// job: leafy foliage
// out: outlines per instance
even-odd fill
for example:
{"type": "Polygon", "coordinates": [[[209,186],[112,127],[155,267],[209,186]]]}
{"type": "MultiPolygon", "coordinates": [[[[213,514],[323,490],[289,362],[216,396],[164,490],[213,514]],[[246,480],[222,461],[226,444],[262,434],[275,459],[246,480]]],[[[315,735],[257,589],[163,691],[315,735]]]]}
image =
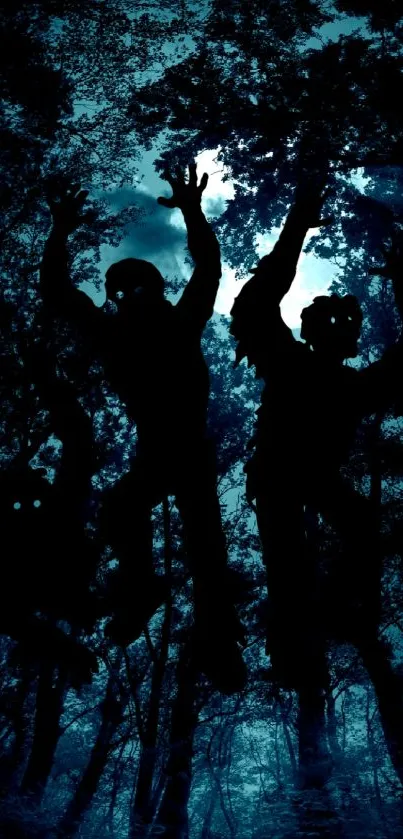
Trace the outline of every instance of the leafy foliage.
{"type": "MultiPolygon", "coordinates": [[[[0,12],[4,48],[0,59],[1,111],[2,306],[3,370],[2,468],[18,457],[35,459],[55,473],[61,464],[48,413],[33,386],[28,350],[40,331],[42,311],[37,272],[50,222],[45,192],[61,178],[91,187],[92,226],[79,230],[71,244],[74,280],[100,286],[98,266],[101,244],[118,244],[130,222],[139,223],[137,206],[113,213],[104,193],[136,184],[144,150],[153,151],[158,172],[174,160],[185,163],[199,151],[215,148],[236,193],[217,222],[225,260],[243,275],[256,261],[256,235],[281,224],[301,174],[314,168],[325,174],[331,189],[325,210],[334,213],[334,223],[306,247],[339,268],[335,290],[358,294],[365,316],[360,360],[373,360],[398,337],[400,326],[389,281],[368,273],[382,262],[380,248],[403,223],[401,169],[403,162],[401,4],[396,0],[337,0],[333,6],[319,2],[214,0],[207,2],[104,0],[16,0],[0,12]],[[329,24],[341,22],[337,12],[365,19],[366,28],[349,36],[327,37],[329,24]],[[357,188],[357,168],[366,184],[357,188]]],[[[145,792],[155,824],[172,763],[172,703],[184,698],[178,669],[189,634],[191,586],[182,565],[184,550],[177,513],[169,504],[172,602],[158,612],[144,635],[121,658],[97,626],[90,642],[101,660],[100,674],[78,695],[69,689],[64,696],[58,744],[42,810],[16,798],[31,751],[38,689],[37,673],[12,658],[12,643],[4,638],[1,645],[0,776],[2,788],[12,790],[0,814],[4,835],[47,836],[80,820],[88,837],[138,835],[132,801],[138,787],[138,767],[153,766],[145,792]]],[[[188,810],[192,830],[203,839],[255,836],[309,835],[299,818],[293,790],[297,768],[298,711],[295,696],[275,685],[264,649],[266,610],[264,577],[254,517],[243,496],[243,466],[260,387],[248,370],[232,368],[233,356],[225,318],[210,324],[203,339],[212,387],[208,427],[218,446],[219,487],[235,590],[248,633],[246,656],[250,677],[243,697],[221,698],[200,675],[195,680],[195,702],[188,732],[193,744],[193,783],[188,810]]],[[[398,836],[400,782],[389,758],[375,694],[353,646],[330,645],[326,732],[335,765],[331,797],[349,835],[398,836]]],[[[381,633],[391,644],[387,651],[401,696],[402,570],[402,451],[400,419],[384,416],[374,437],[371,421],[362,426],[345,476],[365,492],[374,479],[371,464],[380,462],[382,484],[381,537],[383,560],[381,633]]],[[[106,484],[127,469],[137,434],[95,360],[84,358],[76,334],[58,321],[52,335],[62,371],[73,381],[94,424],[99,466],[94,504],[106,484]]],[[[164,511],[157,508],[154,517],[156,567],[163,570],[166,557],[164,511]]],[[[324,574],[338,547],[336,536],[321,522],[320,532],[324,574]]],[[[97,574],[101,584],[113,559],[105,549],[97,574]]],[[[88,525],[96,528],[92,509],[88,525]]]]}

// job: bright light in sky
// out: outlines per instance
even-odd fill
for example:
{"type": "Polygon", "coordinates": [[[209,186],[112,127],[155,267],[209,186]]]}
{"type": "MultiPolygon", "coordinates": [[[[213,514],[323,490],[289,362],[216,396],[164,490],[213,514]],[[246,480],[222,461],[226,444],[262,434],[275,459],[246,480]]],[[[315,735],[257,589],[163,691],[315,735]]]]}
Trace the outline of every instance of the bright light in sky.
{"type": "MultiPolygon", "coordinates": [[[[311,303],[316,295],[325,294],[335,277],[335,268],[329,261],[320,259],[311,254],[302,253],[298,263],[297,272],[292,286],[281,305],[282,318],[290,328],[295,329],[300,327],[300,315],[303,308],[311,303]]],[[[236,281],[235,276],[235,270],[223,265],[223,274],[215,308],[218,313],[228,314],[232,306],[234,297],[238,295],[242,287],[246,281],[236,281]]],[[[281,228],[276,228],[269,234],[256,236],[256,265],[260,258],[271,251],[278,237],[281,228]]],[[[306,243],[314,232],[307,234],[306,243]]]]}
{"type": "MultiPolygon", "coordinates": [[[[325,294],[335,275],[335,268],[326,260],[319,259],[310,254],[303,253],[300,258],[295,279],[292,286],[281,307],[282,315],[288,326],[294,329],[300,327],[300,316],[301,310],[312,302],[313,297],[320,294],[325,294]]],[[[205,193],[205,210],[209,216],[209,204],[217,204],[221,198],[225,201],[230,200],[234,197],[234,189],[232,180],[222,181],[225,170],[222,166],[217,165],[216,158],[219,149],[205,151],[197,157],[198,172],[202,174],[205,170],[209,175],[209,181],[205,193]]],[[[222,314],[229,314],[235,297],[240,291],[244,283],[235,279],[235,270],[223,264],[223,274],[216,303],[215,310],[222,314]]],[[[281,228],[276,228],[266,235],[256,235],[256,262],[272,249],[277,239],[281,228]]],[[[306,243],[316,231],[307,234],[306,243]]],[[[180,223],[183,223],[179,211],[180,223]]]]}
{"type": "MultiPolygon", "coordinates": [[[[192,269],[184,263],[186,253],[182,236],[178,236],[178,228],[182,231],[185,227],[180,209],[170,211],[164,222],[166,235],[161,241],[159,222],[154,216],[154,200],[161,194],[170,195],[170,188],[156,173],[153,166],[156,153],[155,148],[145,154],[139,168],[135,186],[138,195],[143,194],[148,200],[148,214],[141,223],[145,235],[156,229],[157,234],[150,245],[148,252],[141,257],[153,261],[167,278],[172,273],[189,279],[192,269]],[[173,228],[172,249],[169,245],[169,228],[173,228]]],[[[326,294],[331,283],[338,276],[338,269],[327,260],[320,259],[311,254],[302,253],[298,264],[296,276],[290,291],[281,305],[282,316],[290,328],[298,329],[300,325],[300,315],[303,308],[311,303],[315,295],[326,294]]],[[[232,200],[235,193],[233,180],[222,180],[230,172],[216,159],[219,149],[203,151],[196,159],[199,179],[205,171],[210,176],[203,198],[203,209],[209,219],[217,218],[224,212],[227,201],[232,200]]],[[[215,308],[218,313],[228,315],[232,306],[244,283],[235,279],[235,270],[223,263],[223,272],[215,308]]],[[[106,246],[101,250],[103,258],[100,268],[102,275],[112,262],[130,255],[135,257],[143,234],[139,231],[137,242],[130,233],[116,249],[106,246]]],[[[256,236],[256,264],[263,255],[270,252],[277,240],[281,228],[274,228],[269,233],[256,236]]],[[[368,180],[363,178],[362,171],[358,170],[349,176],[355,187],[363,191],[368,180]]],[[[95,294],[85,287],[99,306],[103,301],[103,293],[95,294]]],[[[318,229],[307,233],[306,243],[312,235],[318,235],[318,229]]]]}
{"type": "MultiPolygon", "coordinates": [[[[302,309],[310,304],[315,296],[327,293],[330,286],[338,274],[337,268],[329,261],[318,258],[312,254],[302,252],[298,264],[295,279],[281,306],[282,317],[290,328],[295,329],[300,327],[302,309]]],[[[231,179],[223,181],[223,177],[228,170],[217,163],[216,159],[219,149],[203,151],[196,159],[199,175],[206,171],[209,175],[209,181],[204,196],[206,212],[209,216],[209,204],[216,207],[221,198],[223,201],[232,200],[234,196],[234,188],[231,179]]],[[[235,279],[235,270],[223,263],[223,274],[215,306],[215,310],[221,314],[229,314],[235,297],[240,291],[244,283],[235,279]]],[[[267,235],[256,235],[256,261],[271,251],[278,238],[282,227],[271,229],[267,235]]],[[[350,178],[354,186],[363,192],[370,178],[363,178],[363,170],[359,169],[351,173],[350,178]]],[[[312,236],[318,235],[319,230],[308,231],[305,241],[305,245],[312,236]]],[[[183,220],[178,210],[178,222],[183,226],[183,220]]]]}

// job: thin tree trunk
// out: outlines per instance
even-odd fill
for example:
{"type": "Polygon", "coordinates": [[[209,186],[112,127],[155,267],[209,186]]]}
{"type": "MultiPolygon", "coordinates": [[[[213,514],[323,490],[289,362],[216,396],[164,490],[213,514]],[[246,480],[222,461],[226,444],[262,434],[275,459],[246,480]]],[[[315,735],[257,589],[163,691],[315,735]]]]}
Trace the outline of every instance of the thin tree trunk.
{"type": "MultiPolygon", "coordinates": [[[[171,596],[165,605],[165,612],[162,629],[160,651],[153,665],[147,720],[144,729],[140,734],[141,740],[141,748],[133,807],[130,820],[129,835],[128,839],[143,839],[147,836],[155,814],[155,799],[153,795],[153,786],[157,754],[156,750],[162,690],[168,656],[171,626],[172,608],[171,596]]],[[[171,569],[170,522],[168,499],[165,497],[163,504],[164,527],[165,569],[166,576],[170,577],[171,569]]]]}
{"type": "Polygon", "coordinates": [[[60,671],[56,677],[54,665],[48,661],[44,661],[41,666],[38,682],[34,728],[34,736],[29,761],[21,785],[21,793],[30,795],[38,804],[41,800],[53,765],[55,753],[60,735],[59,723],[63,708],[63,703],[67,685],[67,677],[64,671],[60,671]]]}
{"type": "Polygon", "coordinates": [[[326,707],[327,715],[326,713],[327,727],[327,737],[331,753],[335,762],[339,762],[342,758],[342,752],[337,735],[337,721],[335,711],[335,700],[330,690],[326,697],[326,707]]]}
{"type": "Polygon", "coordinates": [[[279,732],[279,724],[277,719],[275,723],[274,744],[275,767],[276,766],[275,772],[276,776],[276,782],[280,790],[283,784],[281,776],[282,771],[280,754],[279,745],[279,740],[278,736],[279,732]]]}
{"type": "Polygon", "coordinates": [[[112,738],[122,718],[122,706],[115,697],[115,677],[111,675],[108,681],[105,699],[102,705],[102,715],[100,727],[97,736],[89,761],[75,792],[58,827],[58,834],[65,839],[75,836],[85,814],[88,810],[97,790],[109,756],[110,747],[112,738]]]}
{"type": "Polygon", "coordinates": [[[111,792],[108,807],[108,811],[105,823],[108,827],[109,833],[113,836],[113,827],[117,798],[123,773],[123,768],[122,759],[126,743],[123,743],[120,751],[115,763],[115,769],[113,775],[113,779],[111,792]]]}
{"type": "Polygon", "coordinates": [[[221,809],[223,815],[229,831],[231,839],[236,839],[236,829],[232,819],[231,814],[226,806],[224,794],[221,782],[222,778],[222,771],[224,767],[221,767],[221,771],[219,774],[214,771],[210,761],[210,767],[211,777],[217,791],[217,797],[219,801],[221,809]]]}
{"type": "Polygon", "coordinates": [[[219,795],[218,790],[215,783],[211,789],[211,794],[208,808],[205,815],[200,836],[200,839],[210,839],[211,833],[211,827],[214,814],[219,795]]]}
{"type": "Polygon", "coordinates": [[[390,661],[388,646],[377,637],[364,639],[358,648],[375,691],[386,744],[392,763],[401,783],[403,784],[403,680],[394,670],[390,661]]]}
{"type": "Polygon", "coordinates": [[[298,767],[294,747],[288,725],[287,721],[283,719],[283,731],[286,743],[289,756],[293,779],[295,783],[297,782],[298,772],[298,767]]]}
{"type": "Polygon", "coordinates": [[[329,677],[326,655],[325,634],[318,601],[318,560],[316,547],[317,537],[316,522],[307,509],[307,527],[308,533],[305,558],[307,569],[304,587],[300,595],[304,598],[306,618],[303,629],[303,636],[300,640],[302,660],[300,683],[297,692],[299,702],[298,725],[299,767],[298,779],[299,793],[296,797],[296,813],[300,837],[314,836],[323,839],[339,839],[343,834],[343,830],[326,789],[326,784],[330,777],[332,769],[332,760],[328,749],[326,733],[325,700],[329,677]]]}
{"type": "Polygon", "coordinates": [[[382,810],[382,797],[380,788],[378,768],[378,760],[374,743],[373,726],[373,721],[371,718],[371,713],[370,692],[367,688],[366,716],[367,738],[368,748],[371,758],[373,770],[373,777],[375,798],[379,814],[382,810]]]}
{"type": "Polygon", "coordinates": [[[346,712],[346,699],[347,691],[344,691],[343,693],[341,705],[342,727],[342,752],[343,758],[346,751],[347,739],[347,735],[346,712]]]}
{"type": "Polygon", "coordinates": [[[299,784],[302,789],[322,788],[329,779],[331,768],[331,760],[326,743],[325,700],[323,687],[312,678],[308,677],[305,685],[301,686],[298,691],[299,704],[298,725],[299,747],[299,784]]]}
{"type": "MultiPolygon", "coordinates": [[[[146,725],[142,740],[130,830],[129,839],[137,839],[147,836],[149,826],[152,822],[154,815],[152,792],[157,755],[156,751],[160,708],[162,696],[162,687],[167,657],[161,650],[158,660],[154,663],[153,670],[146,725]]],[[[168,622],[165,616],[163,631],[164,636],[169,629],[168,622]]]]}
{"type": "Polygon", "coordinates": [[[327,745],[325,711],[325,693],[329,681],[325,637],[319,605],[317,534],[317,514],[306,508],[305,514],[307,534],[305,546],[301,546],[301,559],[305,564],[306,570],[304,582],[300,594],[304,604],[304,618],[300,633],[300,653],[301,657],[299,682],[297,693],[299,702],[298,725],[299,757],[299,786],[303,789],[315,789],[322,788],[328,780],[331,770],[331,760],[327,745]]]}
{"type": "Polygon", "coordinates": [[[170,750],[167,768],[167,780],[157,818],[158,832],[163,828],[160,835],[166,839],[188,839],[189,833],[188,808],[192,775],[193,738],[197,722],[197,713],[195,709],[197,671],[192,658],[192,644],[189,642],[184,645],[177,667],[177,693],[172,712],[170,739],[170,750]]]}
{"type": "MultiPolygon", "coordinates": [[[[379,543],[374,547],[378,553],[378,562],[372,571],[370,578],[371,589],[367,592],[368,602],[366,609],[368,620],[361,631],[357,631],[356,645],[374,687],[386,743],[392,763],[401,783],[403,783],[403,680],[393,669],[390,660],[390,653],[387,644],[378,639],[378,628],[380,609],[381,581],[381,564],[379,543]]],[[[381,466],[377,447],[383,415],[378,413],[371,431],[371,486],[370,491],[378,533],[380,529],[382,492],[381,477],[381,466]]]]}
{"type": "Polygon", "coordinates": [[[4,789],[10,791],[14,786],[18,787],[20,783],[27,752],[27,740],[29,736],[30,720],[29,711],[26,707],[27,700],[33,690],[34,675],[29,667],[25,667],[12,699],[12,706],[10,710],[10,721],[11,729],[14,733],[14,740],[10,749],[2,756],[0,766],[0,790],[4,789]]]}

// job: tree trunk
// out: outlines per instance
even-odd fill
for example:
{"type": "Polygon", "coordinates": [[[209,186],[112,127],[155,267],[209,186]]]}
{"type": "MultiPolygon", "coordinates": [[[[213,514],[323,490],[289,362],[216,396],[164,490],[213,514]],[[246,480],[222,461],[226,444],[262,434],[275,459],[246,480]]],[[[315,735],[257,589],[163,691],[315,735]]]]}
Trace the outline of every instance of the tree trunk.
{"type": "MultiPolygon", "coordinates": [[[[372,589],[367,592],[368,600],[367,611],[369,618],[362,628],[357,627],[356,638],[356,645],[374,687],[386,743],[392,763],[401,783],[403,783],[403,680],[393,669],[390,660],[390,654],[387,644],[378,639],[378,624],[380,609],[381,573],[380,549],[377,543],[376,548],[380,557],[370,576],[370,582],[372,589]],[[371,608],[373,617],[371,622],[371,608]]],[[[383,414],[378,414],[371,430],[371,496],[378,533],[380,528],[382,491],[380,458],[377,448],[383,414]]]]}
{"type": "Polygon", "coordinates": [[[283,718],[283,731],[286,743],[289,756],[292,773],[293,781],[297,784],[298,771],[298,767],[294,747],[288,725],[287,721],[283,718]]]}
{"type": "Polygon", "coordinates": [[[317,543],[318,539],[318,526],[316,513],[307,507],[305,511],[306,527],[306,543],[301,548],[301,559],[305,566],[305,578],[300,593],[304,606],[304,617],[300,629],[299,646],[301,659],[297,692],[299,703],[298,726],[299,756],[299,786],[303,789],[321,789],[329,779],[331,768],[331,760],[327,745],[325,711],[325,695],[329,680],[326,652],[326,643],[319,600],[318,557],[317,543]]]}
{"type": "Polygon", "coordinates": [[[102,715],[100,727],[91,754],[89,761],[75,792],[58,827],[58,834],[65,839],[69,839],[75,835],[85,814],[88,810],[97,790],[109,756],[110,747],[112,738],[122,718],[122,706],[115,696],[115,679],[112,674],[108,681],[105,699],[102,705],[102,715]]]}
{"type": "Polygon", "coordinates": [[[289,835],[289,839],[293,839],[296,835],[301,839],[333,839],[346,839],[346,834],[344,830],[342,819],[338,815],[335,810],[331,797],[326,789],[311,789],[309,790],[299,791],[295,797],[294,802],[295,813],[298,825],[298,831],[289,835]]]}
{"type": "Polygon", "coordinates": [[[320,678],[320,668],[318,664],[311,669],[307,668],[306,683],[298,690],[299,702],[298,729],[299,737],[299,793],[296,798],[296,814],[301,838],[314,836],[323,839],[340,839],[344,835],[342,825],[337,815],[326,787],[332,770],[332,760],[328,750],[326,741],[325,696],[323,686],[323,678],[320,678]]]}
{"type": "Polygon", "coordinates": [[[157,818],[158,833],[165,839],[189,839],[188,804],[191,786],[192,770],[193,738],[197,722],[197,713],[195,709],[197,671],[194,666],[192,655],[192,644],[189,642],[184,645],[177,667],[177,693],[172,712],[170,739],[170,750],[167,768],[167,780],[157,818]]]}
{"type": "Polygon", "coordinates": [[[219,802],[223,816],[227,825],[231,839],[236,839],[236,827],[233,821],[232,815],[229,808],[226,805],[222,784],[223,770],[225,766],[225,759],[219,762],[220,763],[218,772],[214,771],[212,764],[210,759],[210,770],[211,778],[217,792],[217,798],[219,802]]]}
{"type": "MultiPolygon", "coordinates": [[[[153,784],[157,755],[156,751],[160,710],[162,695],[162,689],[168,655],[171,625],[172,607],[171,597],[165,605],[165,612],[162,629],[160,651],[154,662],[152,675],[147,717],[144,731],[140,732],[141,748],[133,808],[131,815],[128,839],[142,839],[147,836],[155,814],[155,800],[153,794],[153,784]]],[[[169,515],[168,500],[164,499],[163,506],[164,524],[165,572],[168,578],[171,570],[170,524],[169,515]]]]}
{"type": "Polygon", "coordinates": [[[216,785],[214,784],[211,789],[211,794],[208,809],[207,809],[203,823],[202,830],[200,835],[200,839],[210,839],[211,831],[211,827],[215,809],[219,796],[218,790],[216,785]]]}
{"type": "Polygon", "coordinates": [[[371,717],[370,691],[367,687],[366,714],[366,719],[367,737],[368,749],[371,759],[373,771],[373,777],[374,791],[377,808],[380,814],[382,810],[382,798],[379,777],[379,770],[378,772],[379,760],[376,751],[376,747],[374,742],[373,723],[373,713],[371,717]]]}
{"type": "Polygon", "coordinates": [[[66,674],[61,670],[56,677],[54,665],[50,662],[44,661],[41,666],[38,682],[34,728],[34,734],[30,757],[21,785],[21,792],[30,796],[35,802],[40,803],[54,762],[54,757],[60,734],[59,720],[63,710],[63,702],[67,684],[66,674]]]}
{"type": "Polygon", "coordinates": [[[306,682],[298,691],[299,703],[298,727],[299,741],[299,767],[298,780],[299,792],[295,799],[297,821],[299,829],[298,836],[305,837],[316,837],[322,839],[341,839],[344,835],[342,824],[335,810],[326,787],[332,770],[332,760],[327,747],[325,711],[325,695],[323,685],[323,680],[320,676],[321,669],[316,661],[311,670],[307,667],[306,682]]]}
{"type": "Polygon", "coordinates": [[[11,699],[11,705],[8,715],[14,738],[11,748],[1,755],[0,768],[0,792],[10,792],[14,787],[19,788],[23,772],[23,767],[27,753],[27,741],[29,737],[29,730],[31,725],[29,711],[26,707],[27,701],[34,689],[33,684],[34,676],[30,668],[24,667],[22,673],[21,678],[11,699]]]}
{"type": "Polygon", "coordinates": [[[335,839],[343,835],[343,830],[326,789],[326,784],[330,777],[332,769],[332,759],[328,749],[326,733],[325,700],[329,679],[326,651],[325,634],[318,597],[319,591],[318,579],[317,528],[316,517],[307,509],[307,539],[305,559],[307,570],[300,596],[304,598],[306,618],[303,625],[300,641],[300,652],[302,660],[300,683],[297,692],[299,702],[298,725],[299,764],[298,782],[299,790],[295,803],[300,837],[316,836],[325,839],[335,839]]]}
{"type": "Polygon", "coordinates": [[[362,641],[359,648],[364,664],[374,688],[378,704],[379,712],[387,747],[392,763],[401,783],[403,784],[403,680],[393,669],[391,664],[387,645],[376,637],[371,637],[362,641]]]}
{"type": "Polygon", "coordinates": [[[335,711],[335,700],[330,690],[326,697],[327,723],[327,737],[330,749],[334,762],[340,762],[342,758],[342,750],[339,744],[337,734],[337,723],[335,711]]]}
{"type": "Polygon", "coordinates": [[[308,677],[306,684],[300,687],[298,691],[299,704],[298,725],[299,747],[299,786],[303,789],[322,788],[329,779],[331,768],[331,760],[326,743],[325,702],[323,687],[308,677]]]}

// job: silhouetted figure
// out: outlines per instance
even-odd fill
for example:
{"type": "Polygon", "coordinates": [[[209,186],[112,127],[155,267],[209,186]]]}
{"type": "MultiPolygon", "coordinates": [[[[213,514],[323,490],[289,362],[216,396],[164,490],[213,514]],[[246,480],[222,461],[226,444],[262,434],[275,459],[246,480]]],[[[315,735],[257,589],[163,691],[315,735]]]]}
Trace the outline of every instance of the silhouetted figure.
{"type": "Polygon", "coordinates": [[[91,680],[91,673],[98,670],[96,656],[58,626],[58,621],[69,621],[73,634],[92,629],[96,618],[96,610],[89,589],[98,559],[98,552],[86,536],[84,508],[87,500],[92,469],[92,426],[68,383],[57,378],[50,356],[43,346],[32,344],[25,362],[37,390],[42,398],[42,406],[49,410],[52,428],[63,444],[61,460],[53,485],[46,478],[46,469],[32,469],[20,456],[0,474],[1,518],[4,563],[0,615],[0,631],[11,636],[19,643],[15,655],[32,663],[47,660],[56,666],[65,668],[73,685],[77,687],[91,680]]]}
{"type": "Polygon", "coordinates": [[[86,334],[103,365],[111,385],[125,403],[130,416],[137,423],[138,441],[136,457],[129,472],[105,497],[101,525],[103,535],[116,551],[119,561],[115,595],[115,616],[108,628],[109,635],[118,643],[126,644],[138,637],[145,623],[165,598],[166,587],[153,571],[151,509],[168,494],[174,494],[182,519],[186,546],[194,582],[195,615],[202,669],[224,690],[238,690],[245,681],[245,670],[238,644],[242,631],[228,593],[226,547],[216,489],[215,451],[206,436],[206,425],[209,379],[200,343],[203,330],[212,313],[221,275],[220,254],[217,240],[201,209],[201,196],[209,178],[204,174],[198,186],[195,165],[190,165],[188,184],[179,169],[176,178],[165,176],[172,188],[173,198],[158,200],[163,206],[181,208],[187,227],[189,249],[196,267],[176,306],[164,299],[164,280],[153,264],[139,259],[125,259],[111,266],[106,273],[106,299],[115,303],[116,313],[111,315],[93,305],[90,299],[71,284],[68,274],[67,236],[84,220],[79,216],[87,194],[75,187],[56,203],[52,201],[53,228],[45,248],[41,277],[42,292],[47,310],[73,319],[86,334]]]}
{"type": "MultiPolygon", "coordinates": [[[[339,469],[347,457],[361,418],[389,406],[398,387],[403,355],[401,343],[388,350],[379,361],[360,371],[343,365],[346,358],[355,358],[363,315],[355,296],[318,296],[302,313],[301,342],[296,339],[281,317],[280,302],[290,289],[305,236],[309,228],[329,223],[319,217],[325,195],[312,183],[298,188],[283,230],[272,252],[260,260],[253,277],[244,285],[233,306],[231,331],[238,342],[236,353],[237,363],[245,356],[265,383],[253,442],[255,452],[246,467],[248,500],[256,499],[256,513],[268,578],[269,614],[267,649],[271,656],[274,671],[282,682],[296,688],[303,659],[300,654],[308,634],[318,632],[314,617],[310,612],[316,600],[317,572],[306,539],[306,511],[319,513],[337,530],[345,545],[344,584],[348,589],[355,630],[365,632],[369,625],[374,626],[379,615],[379,602],[374,602],[374,592],[379,590],[379,554],[370,501],[353,490],[341,477],[339,469]]],[[[403,315],[401,274],[395,285],[396,301],[403,315]]]]}

